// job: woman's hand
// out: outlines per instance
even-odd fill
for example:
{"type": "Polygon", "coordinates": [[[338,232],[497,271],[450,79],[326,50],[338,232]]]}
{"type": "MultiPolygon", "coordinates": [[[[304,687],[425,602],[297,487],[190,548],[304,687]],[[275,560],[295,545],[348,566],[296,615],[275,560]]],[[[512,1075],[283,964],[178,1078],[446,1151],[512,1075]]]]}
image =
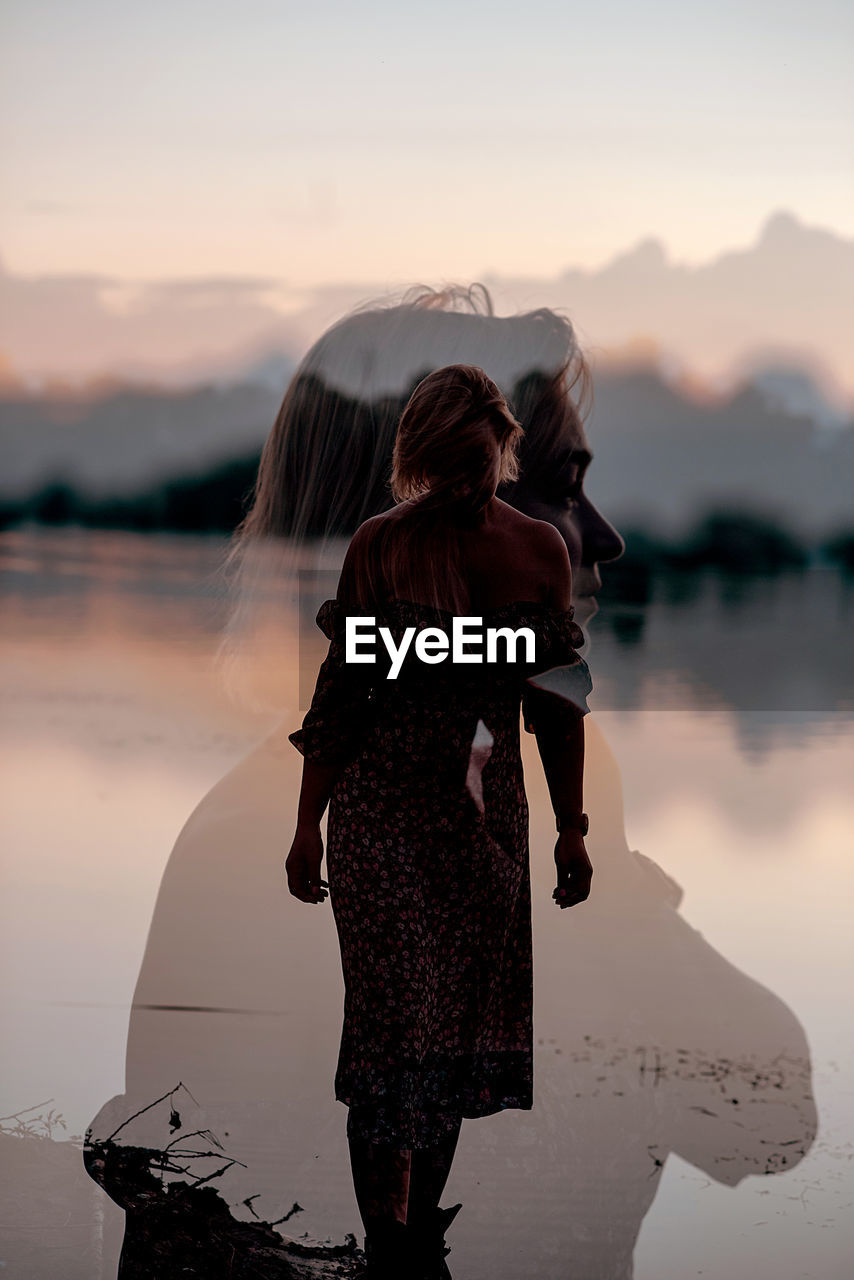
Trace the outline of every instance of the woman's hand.
{"type": "Polygon", "coordinates": [[[559,833],[554,854],[557,871],[557,886],[553,893],[553,898],[561,908],[575,905],[587,899],[589,895],[593,870],[584,845],[584,839],[580,831],[567,827],[559,833]]]}
{"type": "Polygon", "coordinates": [[[328,892],[328,883],[321,879],[321,863],[323,855],[323,842],[318,825],[298,825],[290,851],[285,862],[289,892],[301,901],[308,903],[324,902],[328,892]]]}

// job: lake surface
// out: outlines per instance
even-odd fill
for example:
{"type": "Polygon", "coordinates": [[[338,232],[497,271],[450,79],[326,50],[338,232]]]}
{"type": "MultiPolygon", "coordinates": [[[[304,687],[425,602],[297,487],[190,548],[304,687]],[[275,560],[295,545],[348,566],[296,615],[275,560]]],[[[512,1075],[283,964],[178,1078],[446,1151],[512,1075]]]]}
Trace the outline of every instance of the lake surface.
{"type": "MultiPolygon", "coordinates": [[[[585,788],[595,880],[590,902],[564,913],[552,905],[554,824],[533,737],[521,735],[529,798],[535,951],[535,1109],[466,1122],[444,1203],[465,1205],[448,1236],[453,1279],[673,1280],[835,1280],[848,1275],[854,1242],[850,987],[854,825],[854,710],[850,634],[851,592],[834,572],[815,570],[796,577],[728,585],[709,577],[682,594],[665,585],[642,610],[606,602],[590,624],[587,654],[594,680],[585,788]]],[[[296,613],[264,632],[252,703],[234,701],[214,660],[225,616],[219,540],[22,529],[2,534],[2,979],[5,1274],[24,1277],[115,1277],[124,1214],[83,1171],[78,1141],[89,1125],[103,1137],[154,1100],[169,1095],[122,1132],[129,1142],[162,1149],[171,1139],[170,1110],[180,1113],[183,1130],[209,1129],[233,1163],[214,1184],[240,1220],[278,1220],[299,1202],[281,1233],[337,1242],[361,1230],[346,1161],[345,1109],[332,1095],[343,994],[331,909],[302,905],[287,894],[282,866],[293,831],[301,759],[284,737],[302,718],[300,691],[325,650],[296,613]]]]}

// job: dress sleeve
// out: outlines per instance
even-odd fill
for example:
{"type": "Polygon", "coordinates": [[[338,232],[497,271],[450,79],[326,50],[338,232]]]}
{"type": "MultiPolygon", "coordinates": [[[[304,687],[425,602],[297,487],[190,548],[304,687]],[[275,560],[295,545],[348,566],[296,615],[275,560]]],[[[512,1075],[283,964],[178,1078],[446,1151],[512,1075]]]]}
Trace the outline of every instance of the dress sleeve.
{"type": "Polygon", "coordinates": [[[565,611],[555,610],[548,614],[537,640],[537,659],[524,680],[522,692],[522,709],[524,729],[535,734],[539,726],[555,722],[555,718],[583,716],[591,711],[586,700],[594,687],[588,666],[577,650],[584,644],[584,633],[574,619],[574,606],[565,611]]]}
{"type": "Polygon", "coordinates": [[[330,641],[327,655],[320,668],[312,701],[300,728],[289,735],[289,740],[305,758],[318,764],[343,766],[353,757],[370,726],[375,703],[374,686],[376,667],[365,664],[346,664],[345,659],[345,630],[347,611],[338,599],[329,599],[321,605],[316,617],[316,624],[330,641]]]}

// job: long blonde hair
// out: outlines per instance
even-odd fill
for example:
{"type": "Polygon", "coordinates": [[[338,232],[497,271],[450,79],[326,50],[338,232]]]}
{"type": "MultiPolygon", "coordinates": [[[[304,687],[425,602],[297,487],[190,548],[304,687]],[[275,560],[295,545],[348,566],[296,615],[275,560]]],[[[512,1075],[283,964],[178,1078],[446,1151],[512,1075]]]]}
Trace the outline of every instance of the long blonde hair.
{"type": "Polygon", "coordinates": [[[392,452],[391,493],[401,508],[395,518],[372,526],[372,537],[365,542],[367,554],[358,565],[352,602],[367,611],[384,596],[421,600],[462,613],[468,606],[468,592],[463,572],[460,541],[464,530],[476,524],[499,485],[518,479],[517,446],[525,433],[495,382],[476,366],[455,364],[433,371],[416,386],[401,416],[392,452]]]}

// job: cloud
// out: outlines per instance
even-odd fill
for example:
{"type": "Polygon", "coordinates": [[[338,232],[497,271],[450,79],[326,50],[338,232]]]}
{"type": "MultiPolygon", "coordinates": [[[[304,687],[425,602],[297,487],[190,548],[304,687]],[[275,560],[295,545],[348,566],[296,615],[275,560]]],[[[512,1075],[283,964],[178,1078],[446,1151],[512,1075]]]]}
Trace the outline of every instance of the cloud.
{"type": "MultiPolygon", "coordinates": [[[[672,261],[664,244],[648,237],[597,270],[568,269],[548,279],[486,275],[500,313],[546,305],[564,309],[574,320],[584,344],[594,355],[645,340],[654,341],[674,367],[681,365],[712,381],[730,378],[766,352],[786,351],[822,379],[827,393],[843,399],[854,399],[854,242],[829,231],[805,225],[788,212],[772,214],[753,245],[723,253],[708,263],[689,267],[672,261]]],[[[84,378],[103,373],[150,376],[174,382],[221,375],[274,349],[297,355],[326,327],[353,306],[387,293],[387,286],[371,282],[306,290],[270,277],[175,279],[136,284],[95,276],[23,278],[0,272],[0,349],[23,376],[84,378]]]]}

